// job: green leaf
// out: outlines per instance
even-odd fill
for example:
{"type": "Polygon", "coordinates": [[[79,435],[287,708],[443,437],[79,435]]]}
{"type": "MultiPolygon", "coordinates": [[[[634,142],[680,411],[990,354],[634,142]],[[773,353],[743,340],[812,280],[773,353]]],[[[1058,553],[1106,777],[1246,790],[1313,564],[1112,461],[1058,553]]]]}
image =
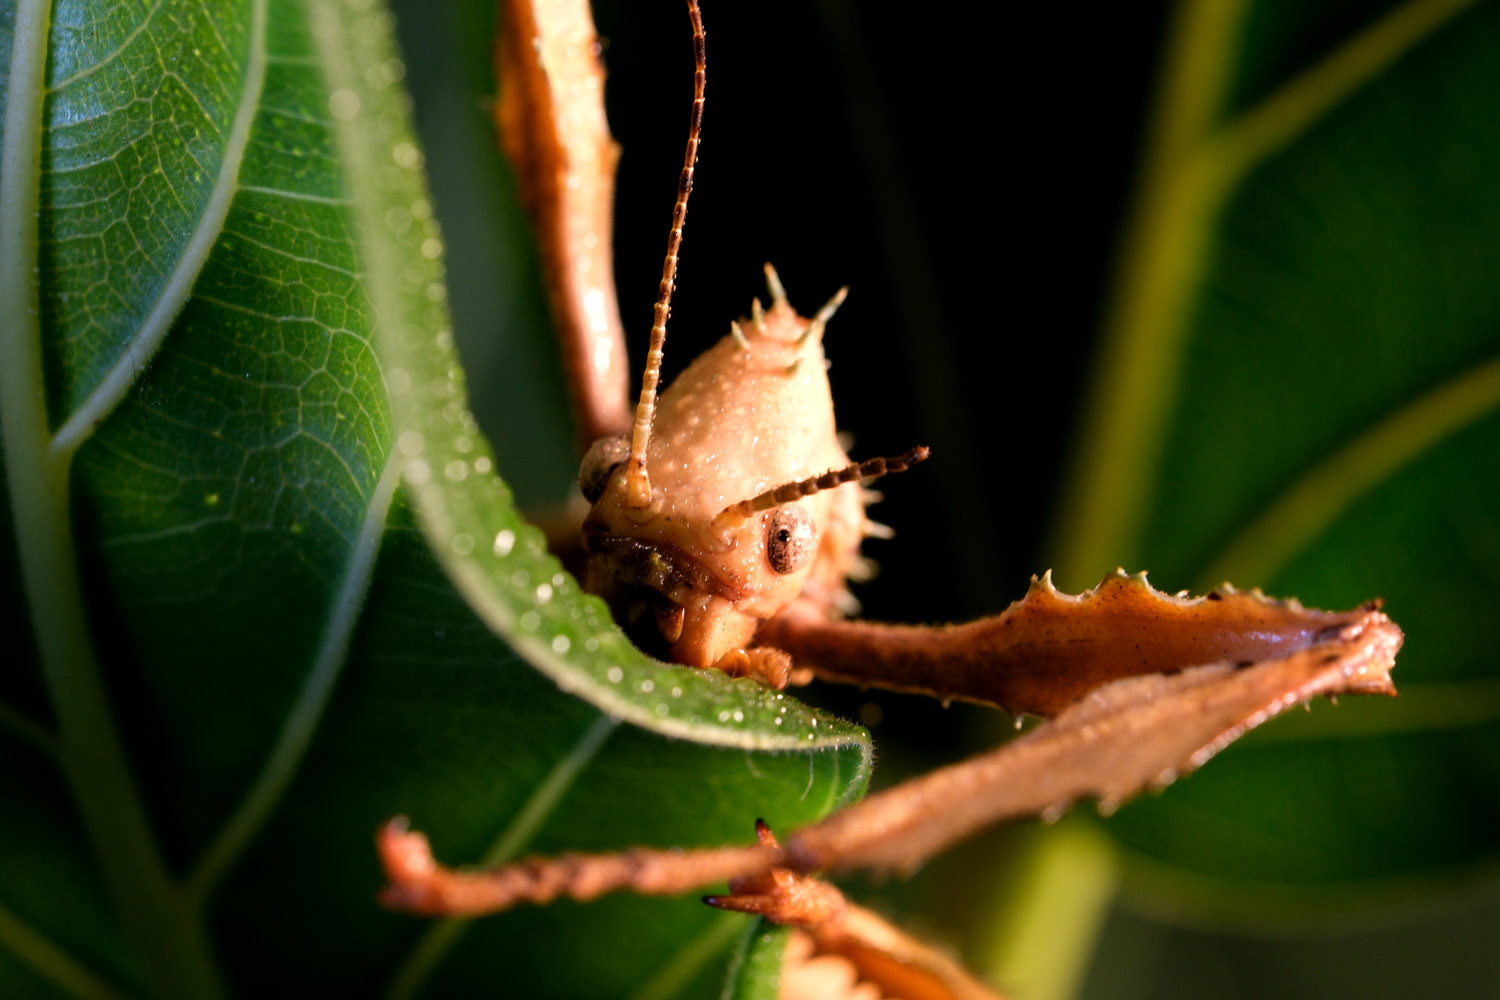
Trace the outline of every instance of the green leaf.
{"type": "Polygon", "coordinates": [[[634,650],[521,521],[468,410],[446,307],[439,239],[409,124],[389,16],[375,3],[263,1],[247,4],[0,4],[4,110],[0,223],[0,414],[16,558],[6,568],[31,610],[26,620],[8,618],[20,656],[0,674],[0,992],[17,995],[306,996],[513,991],[524,996],[698,996],[722,982],[723,958],[746,925],[694,901],[620,899],[517,913],[480,923],[430,924],[380,911],[372,832],[388,816],[406,812],[454,862],[560,850],[745,841],[756,816],[793,828],[861,793],[871,764],[866,733],[756,685],[652,662],[634,650]]]}
{"type": "MultiPolygon", "coordinates": [[[[1060,569],[1074,582],[1119,564],[1148,565],[1159,585],[1205,587],[1224,579],[1338,608],[1380,595],[1409,638],[1396,670],[1399,700],[1317,709],[1257,733],[1170,794],[1125,808],[1107,828],[1155,876],[1178,872],[1177,886],[1222,912],[1244,906],[1224,886],[1261,887],[1269,897],[1310,902],[1313,890],[1422,884],[1494,864],[1500,804],[1500,680],[1494,671],[1500,472],[1500,301],[1493,278],[1500,263],[1500,129],[1492,99],[1500,85],[1500,18],[1492,5],[1415,1],[1381,9],[1262,4],[1182,7],[1127,253],[1058,546],[1060,569]]],[[[1173,882],[1152,876],[1153,891],[1173,882]]]]}
{"type": "Polygon", "coordinates": [[[792,929],[758,921],[748,929],[742,938],[721,996],[722,1000],[775,1000],[778,994],[782,961],[792,929]]]}

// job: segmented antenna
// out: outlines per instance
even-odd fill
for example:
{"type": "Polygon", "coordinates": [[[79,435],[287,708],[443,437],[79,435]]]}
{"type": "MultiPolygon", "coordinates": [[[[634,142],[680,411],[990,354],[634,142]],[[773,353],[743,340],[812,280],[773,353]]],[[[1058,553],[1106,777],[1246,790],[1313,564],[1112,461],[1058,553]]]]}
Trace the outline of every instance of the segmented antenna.
{"type": "Polygon", "coordinates": [[[928,458],[931,450],[923,445],[898,456],[875,458],[776,487],[751,498],[728,506],[715,517],[714,524],[722,528],[733,521],[749,517],[753,513],[765,510],[854,481],[868,479],[904,471],[928,458]]]}
{"type": "Polygon", "coordinates": [[[693,25],[695,61],[694,97],[688,138],[658,294],[654,309],[654,317],[646,366],[632,434],[631,449],[626,471],[627,501],[632,508],[644,508],[650,505],[651,488],[646,465],[648,446],[656,408],[656,398],[665,338],[688,198],[692,188],[694,168],[700,139],[706,77],[705,34],[697,0],[688,0],[689,14],[693,25]]]}

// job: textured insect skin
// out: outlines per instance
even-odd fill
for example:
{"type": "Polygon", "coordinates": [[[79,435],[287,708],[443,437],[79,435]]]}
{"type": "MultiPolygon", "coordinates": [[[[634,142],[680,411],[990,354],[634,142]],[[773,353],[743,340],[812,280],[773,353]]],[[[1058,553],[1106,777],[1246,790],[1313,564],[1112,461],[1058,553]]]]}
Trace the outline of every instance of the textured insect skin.
{"type": "Polygon", "coordinates": [[[697,3],[689,0],[695,55],[694,102],[653,318],[646,368],[629,438],[614,434],[592,444],[580,470],[580,484],[593,506],[583,527],[587,589],[608,599],[621,619],[635,618],[643,587],[673,662],[752,675],[783,687],[791,658],[769,650],[746,651],[761,625],[800,600],[823,616],[851,602],[843,583],[857,562],[859,541],[868,530],[857,479],[901,469],[925,457],[925,451],[853,467],[837,438],[821,340],[827,323],[847,292],[842,290],[810,319],[796,315],[773,268],[765,267],[773,304],[767,312],[757,299],[750,318],[694,361],[659,399],[657,394],[671,300],[701,133],[706,81],[705,32],[697,3]]]}
{"type": "Polygon", "coordinates": [[[844,899],[817,874],[850,869],[907,870],[984,826],[1027,816],[1056,816],[1079,798],[1095,797],[1103,810],[1196,768],[1246,730],[1318,694],[1395,692],[1388,676],[1403,637],[1374,601],[1346,612],[1325,612],[1224,586],[1201,598],[1162,594],[1139,575],[1117,572],[1077,597],[1058,593],[1045,576],[1005,612],[961,627],[892,626],[834,619],[851,603],[844,582],[858,570],[861,538],[881,532],[866,518],[859,480],[915,465],[927,450],[852,465],[837,437],[822,340],[843,291],[809,319],[797,315],[768,265],[771,300],[691,364],[658,398],[656,391],[703,106],[705,36],[695,0],[689,0],[697,67],[692,123],[656,306],[646,373],[630,434],[602,418],[592,423],[606,433],[585,455],[579,482],[592,507],[583,525],[587,587],[665,643],[668,658],[684,665],[719,668],[784,685],[793,660],[831,679],[983,702],[1055,718],[1010,744],[892,788],[778,840],[757,823],[757,843],[740,847],[656,848],[526,859],[483,871],[444,868],[435,861],[426,838],[396,819],[382,828],[377,841],[390,886],[381,895],[387,905],[428,915],[474,915],[565,896],[582,901],[616,890],[672,895],[726,879],[731,892],[706,901],[803,928],[802,944],[848,965],[848,976],[912,1000],[993,1000],[994,992],[946,958],[844,899]]]}
{"type": "Polygon", "coordinates": [[[844,585],[867,527],[859,483],[850,481],[796,500],[815,527],[816,549],[800,568],[780,574],[768,561],[767,538],[784,505],[739,516],[720,517],[729,507],[780,486],[850,465],[837,439],[818,320],[799,317],[783,296],[776,295],[771,305],[698,357],[661,396],[647,459],[652,494],[646,507],[632,506],[624,463],[614,471],[584,524],[585,547],[590,551],[586,587],[621,605],[633,585],[655,581],[664,600],[683,611],[664,610],[660,617],[673,661],[706,668],[751,643],[761,624],[797,601],[806,601],[824,613],[845,597],[844,585]]]}

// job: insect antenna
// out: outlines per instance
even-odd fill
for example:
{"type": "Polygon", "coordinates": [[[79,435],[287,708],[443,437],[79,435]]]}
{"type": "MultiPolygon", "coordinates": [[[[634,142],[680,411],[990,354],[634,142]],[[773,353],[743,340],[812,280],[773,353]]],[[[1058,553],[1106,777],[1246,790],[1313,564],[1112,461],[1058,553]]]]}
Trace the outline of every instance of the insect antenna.
{"type": "Polygon", "coordinates": [[[632,434],[630,454],[626,470],[627,501],[632,508],[644,508],[650,505],[651,488],[646,466],[647,451],[656,408],[656,399],[664,344],[688,198],[692,188],[694,169],[700,139],[706,76],[705,33],[697,0],[688,0],[689,14],[693,25],[695,62],[694,96],[689,133],[657,299],[655,305],[646,366],[632,434]]]}
{"type": "Polygon", "coordinates": [[[737,520],[741,520],[756,512],[765,510],[851,482],[904,471],[929,458],[930,450],[925,446],[920,446],[898,456],[875,458],[776,487],[748,499],[728,506],[715,517],[714,525],[721,528],[737,520]]]}

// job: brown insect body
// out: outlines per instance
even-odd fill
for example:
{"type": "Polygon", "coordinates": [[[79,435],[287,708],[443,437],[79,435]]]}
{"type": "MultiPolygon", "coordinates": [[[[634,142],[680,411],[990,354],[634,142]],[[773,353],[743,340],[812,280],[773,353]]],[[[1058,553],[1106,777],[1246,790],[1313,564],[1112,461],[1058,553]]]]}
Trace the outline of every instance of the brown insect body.
{"type": "Polygon", "coordinates": [[[586,588],[626,607],[638,585],[651,586],[671,660],[705,668],[752,641],[761,624],[797,601],[808,601],[825,614],[845,598],[844,581],[856,560],[866,523],[860,486],[852,481],[743,516],[721,517],[729,507],[778,487],[850,465],[837,437],[821,339],[824,312],[812,320],[797,316],[772,276],[773,306],[739,325],[683,371],[660,397],[647,462],[652,494],[647,507],[632,507],[624,463],[612,472],[584,525],[585,547],[590,551],[586,588]],[[767,548],[780,523],[802,520],[786,513],[795,504],[812,525],[813,551],[791,571],[779,571],[767,548]]]}
{"type": "MultiPolygon", "coordinates": [[[[1336,614],[1223,586],[1200,600],[1166,594],[1119,570],[1077,598],[1059,594],[1045,577],[1005,612],[967,625],[935,627],[832,620],[850,603],[844,583],[858,568],[860,540],[873,532],[858,481],[921,462],[927,449],[852,466],[837,437],[821,336],[842,292],[809,319],[797,316],[768,266],[772,301],[691,363],[658,398],[656,390],[704,99],[704,31],[695,0],[689,0],[697,65],[692,123],[657,301],[646,373],[631,432],[598,439],[584,459],[579,481],[592,506],[583,526],[587,589],[606,598],[622,620],[647,609],[672,661],[785,682],[792,661],[832,679],[982,702],[1054,717],[1006,746],[882,792],[778,841],[760,824],[757,844],[740,847],[656,848],[530,858],[480,872],[437,865],[425,837],[392,820],[378,835],[390,906],[433,915],[471,915],[568,896],[582,901],[616,890],[669,895],[727,879],[731,890],[711,903],[803,927],[813,949],[849,962],[848,975],[879,985],[890,995],[967,1000],[995,995],[952,962],[839,896],[815,874],[843,869],[907,870],[983,826],[1027,816],[1055,817],[1079,798],[1095,797],[1107,811],[1146,788],[1164,786],[1267,718],[1322,693],[1394,694],[1389,674],[1403,635],[1374,602],[1336,614]],[[759,638],[778,647],[744,650],[759,638]]],[[[612,405],[584,425],[607,433],[624,430],[612,405]]]]}

